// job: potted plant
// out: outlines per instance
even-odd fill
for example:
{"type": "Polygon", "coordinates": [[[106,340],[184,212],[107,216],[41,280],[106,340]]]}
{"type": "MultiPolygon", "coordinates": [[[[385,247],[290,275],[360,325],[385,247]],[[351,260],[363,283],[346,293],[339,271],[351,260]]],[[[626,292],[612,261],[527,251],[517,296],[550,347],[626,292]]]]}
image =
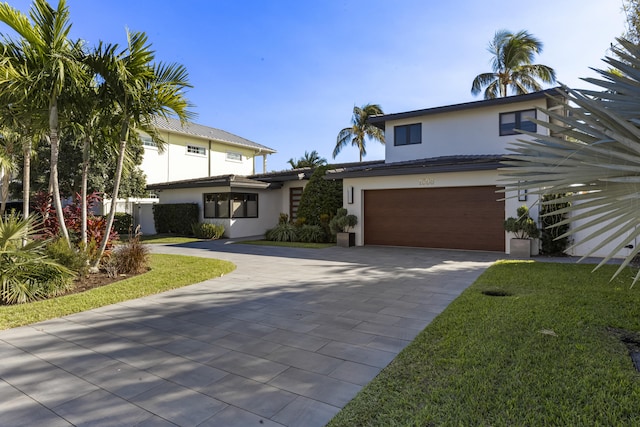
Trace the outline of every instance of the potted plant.
{"type": "Polygon", "coordinates": [[[357,223],[357,217],[352,214],[347,214],[347,209],[339,208],[335,217],[333,217],[329,223],[329,226],[331,233],[336,235],[337,245],[343,247],[355,246],[355,233],[350,231],[357,223]]]}
{"type": "Polygon", "coordinates": [[[517,218],[511,217],[504,221],[504,227],[507,232],[513,233],[514,237],[510,242],[510,255],[513,257],[522,258],[531,257],[531,252],[532,239],[539,238],[540,232],[534,220],[529,215],[529,209],[524,205],[517,208],[517,218]]]}

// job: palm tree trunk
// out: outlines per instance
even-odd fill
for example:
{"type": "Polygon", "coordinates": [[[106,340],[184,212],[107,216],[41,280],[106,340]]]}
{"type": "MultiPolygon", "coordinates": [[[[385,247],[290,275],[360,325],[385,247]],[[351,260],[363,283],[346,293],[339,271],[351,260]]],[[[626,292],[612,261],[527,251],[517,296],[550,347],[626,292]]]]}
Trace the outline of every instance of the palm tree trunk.
{"type": "Polygon", "coordinates": [[[64,216],[60,193],[58,177],[59,140],[58,129],[58,116],[57,101],[55,98],[51,104],[49,117],[50,133],[51,154],[50,163],[50,185],[57,218],[58,219],[60,232],[69,246],[71,246],[69,234],[64,220],[64,216]]]}
{"type": "Polygon", "coordinates": [[[23,184],[23,218],[27,218],[30,213],[30,169],[31,165],[32,145],[32,141],[31,136],[27,133],[27,138],[23,146],[23,184]]]}
{"type": "Polygon", "coordinates": [[[107,222],[105,232],[96,258],[92,267],[97,268],[101,259],[104,254],[109,238],[109,236],[114,220],[117,203],[116,203],[118,195],[122,172],[123,171],[128,135],[128,122],[125,122],[121,130],[119,151],[116,169],[114,176],[114,187],[111,197],[112,199],[109,214],[107,218],[107,222]]]}
{"type": "Polygon", "coordinates": [[[89,167],[90,145],[90,136],[85,136],[83,147],[82,181],[81,186],[81,241],[83,250],[87,250],[87,219],[88,215],[87,210],[87,195],[88,179],[89,167]]]}

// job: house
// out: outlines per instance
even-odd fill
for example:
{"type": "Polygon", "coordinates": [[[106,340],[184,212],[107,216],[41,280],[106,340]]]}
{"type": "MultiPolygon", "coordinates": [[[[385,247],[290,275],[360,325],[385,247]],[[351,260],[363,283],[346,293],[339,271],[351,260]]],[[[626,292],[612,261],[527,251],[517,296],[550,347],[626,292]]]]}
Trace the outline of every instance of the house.
{"type": "MultiPolygon", "coordinates": [[[[256,173],[256,169],[267,170],[267,156],[276,152],[275,150],[223,130],[189,122],[183,125],[178,119],[156,117],[154,124],[157,132],[166,144],[159,148],[149,135],[140,134],[144,149],[143,160],[140,167],[146,176],[149,185],[178,181],[208,179],[213,176],[230,175],[252,175],[256,173]]],[[[141,199],[133,198],[117,200],[117,212],[126,212],[132,215],[135,224],[140,224],[143,234],[155,234],[153,219],[152,205],[160,201],[157,197],[141,199]]],[[[111,200],[105,200],[101,212],[107,212],[111,204],[111,200]]]]}
{"type": "Polygon", "coordinates": [[[537,206],[531,195],[521,194],[519,198],[504,199],[504,194],[498,192],[501,188],[499,169],[510,141],[529,138],[515,130],[522,129],[545,134],[547,129],[537,125],[530,118],[547,121],[548,117],[536,109],[554,109],[562,107],[563,101],[553,89],[523,95],[478,101],[373,117],[370,122],[385,131],[385,162],[369,167],[356,166],[332,171],[330,175],[335,179],[342,179],[345,193],[345,208],[360,219],[356,231],[356,245],[379,245],[498,251],[510,253],[509,238],[503,227],[504,218],[514,215],[518,206],[525,203],[531,207],[531,215],[537,217],[537,206]]]}
{"type": "MultiPolygon", "coordinates": [[[[315,169],[309,167],[297,169],[248,175],[230,174],[162,183],[150,184],[146,187],[157,195],[161,203],[198,203],[201,221],[224,224],[225,228],[225,236],[231,238],[263,235],[265,231],[277,225],[281,213],[286,213],[292,221],[297,218],[297,209],[304,189],[315,169]]],[[[357,164],[371,166],[382,163],[382,160],[357,164]]],[[[356,163],[344,163],[336,167],[352,167],[356,163]]]]}
{"type": "Polygon", "coordinates": [[[159,149],[149,136],[142,133],[141,138],[145,149],[141,169],[146,175],[148,184],[176,181],[229,174],[244,175],[251,175],[256,173],[256,163],[261,158],[261,170],[266,172],[267,156],[276,152],[270,148],[222,130],[193,123],[187,123],[183,126],[178,119],[155,117],[155,128],[166,144],[164,149],[159,149]]]}
{"type": "MultiPolygon", "coordinates": [[[[522,204],[529,206],[531,217],[538,218],[538,201],[536,195],[510,191],[505,194],[500,170],[510,142],[530,138],[515,129],[521,129],[545,135],[550,131],[531,120],[548,121],[549,117],[539,110],[563,110],[566,101],[554,88],[527,94],[437,107],[372,117],[370,122],[386,132],[385,159],[380,161],[334,165],[325,178],[343,181],[344,207],[360,219],[355,229],[357,245],[382,245],[510,252],[510,235],[504,231],[503,223],[522,204]]],[[[158,194],[161,203],[194,202],[200,204],[202,221],[223,222],[228,230],[228,237],[257,236],[275,225],[281,212],[288,213],[293,219],[303,189],[312,171],[307,169],[248,175],[238,173],[148,185],[158,194]]],[[[580,246],[571,250],[570,255],[584,255],[591,247],[580,246]]],[[[612,242],[594,255],[602,255],[617,242],[612,242]]],[[[576,235],[578,239],[592,230],[585,230],[576,235]]]]}

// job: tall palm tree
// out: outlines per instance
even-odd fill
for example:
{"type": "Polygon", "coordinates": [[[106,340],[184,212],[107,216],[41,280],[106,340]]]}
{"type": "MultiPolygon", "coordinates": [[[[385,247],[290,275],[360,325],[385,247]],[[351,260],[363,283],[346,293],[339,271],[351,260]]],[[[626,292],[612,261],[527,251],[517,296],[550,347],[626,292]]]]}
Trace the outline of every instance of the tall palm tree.
{"type": "Polygon", "coordinates": [[[519,95],[543,89],[538,81],[551,84],[555,82],[555,72],[552,68],[545,65],[533,64],[534,56],[542,51],[543,46],[542,42],[524,30],[514,33],[502,29],[496,33],[488,49],[493,56],[492,61],[492,72],[479,74],[473,81],[471,91],[473,95],[479,95],[484,87],[484,99],[493,99],[499,97],[506,97],[509,91],[519,95]]]}
{"type": "Polygon", "coordinates": [[[81,66],[78,56],[82,49],[82,42],[71,42],[68,37],[71,26],[68,7],[65,0],[59,0],[56,10],[44,0],[34,0],[28,16],[5,3],[0,3],[0,20],[17,33],[21,38],[20,42],[13,42],[5,36],[11,45],[20,48],[12,50],[21,56],[14,58],[9,79],[3,82],[4,90],[16,91],[23,94],[28,87],[29,104],[38,110],[46,111],[46,122],[48,122],[48,138],[51,145],[50,186],[61,232],[66,241],[70,244],[69,236],[64,220],[58,180],[59,130],[59,102],[64,90],[77,80],[81,66]]]}
{"type": "Polygon", "coordinates": [[[333,152],[333,159],[337,156],[344,147],[350,143],[354,146],[358,147],[360,156],[360,163],[366,154],[366,137],[376,140],[383,144],[385,143],[385,139],[384,132],[380,129],[374,126],[368,122],[370,117],[383,114],[383,111],[378,104],[367,104],[362,107],[353,106],[352,126],[342,129],[339,133],[337,137],[336,145],[333,152]]]}
{"type": "Polygon", "coordinates": [[[295,160],[292,158],[287,161],[291,166],[294,169],[306,167],[314,167],[326,164],[326,159],[320,157],[319,153],[315,150],[310,152],[305,151],[304,156],[297,160],[295,160]]]}
{"type": "Polygon", "coordinates": [[[154,55],[145,32],[127,32],[128,46],[118,53],[119,46],[115,45],[99,46],[92,65],[103,81],[102,89],[112,102],[119,120],[117,136],[118,144],[118,157],[114,179],[114,187],[111,196],[113,201],[107,220],[107,229],[100,246],[98,255],[94,263],[95,268],[107,247],[109,232],[113,224],[117,199],[131,131],[142,130],[153,138],[156,142],[163,143],[154,127],[155,116],[167,117],[173,113],[183,122],[192,117],[184,91],[189,86],[187,70],[180,64],[153,64],[154,55]]]}

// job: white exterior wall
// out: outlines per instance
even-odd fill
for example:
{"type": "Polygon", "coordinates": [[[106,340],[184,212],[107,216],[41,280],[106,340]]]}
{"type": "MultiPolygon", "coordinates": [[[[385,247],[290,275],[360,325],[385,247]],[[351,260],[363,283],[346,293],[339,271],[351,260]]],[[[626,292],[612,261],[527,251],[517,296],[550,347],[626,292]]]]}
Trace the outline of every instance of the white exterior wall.
{"type": "Polygon", "coordinates": [[[283,193],[279,190],[267,190],[221,187],[204,187],[200,188],[167,190],[166,189],[159,192],[159,199],[161,204],[190,203],[197,203],[199,210],[199,219],[203,222],[223,224],[225,227],[225,237],[234,238],[263,235],[267,229],[273,228],[278,223],[279,209],[282,203],[281,198],[283,193]],[[258,193],[258,218],[223,218],[219,219],[213,218],[204,218],[203,195],[207,193],[230,192],[258,193]]]}
{"type": "MultiPolygon", "coordinates": [[[[529,137],[522,135],[499,136],[499,114],[501,113],[539,108],[546,108],[546,99],[542,98],[537,100],[487,107],[428,115],[398,120],[387,121],[385,127],[385,162],[389,163],[441,156],[464,155],[502,154],[507,152],[506,148],[509,142],[529,137]],[[422,143],[418,144],[398,146],[394,146],[394,126],[422,123],[422,143]]],[[[537,111],[537,119],[547,121],[547,116],[537,111]]],[[[538,126],[538,132],[545,133],[546,129],[538,126]]]]}
{"type": "Polygon", "coordinates": [[[180,134],[161,132],[162,137],[166,143],[163,153],[155,147],[144,146],[145,150],[142,163],[140,167],[146,175],[148,184],[161,183],[165,182],[231,174],[242,175],[252,175],[254,170],[254,151],[249,149],[180,134]],[[187,152],[187,145],[202,147],[205,151],[204,155],[187,152]],[[242,161],[227,159],[227,152],[241,154],[242,161]]]}
{"type": "MultiPolygon", "coordinates": [[[[461,172],[389,176],[358,178],[346,178],[343,182],[343,193],[344,206],[350,214],[358,216],[358,223],[355,228],[356,236],[356,245],[360,246],[364,244],[363,227],[364,209],[363,200],[364,190],[419,188],[456,187],[496,185],[496,191],[500,190],[497,170],[491,171],[461,172]],[[353,186],[353,204],[348,204],[348,193],[353,186]],[[428,186],[423,185],[428,182],[428,186]]],[[[508,192],[505,204],[505,219],[511,216],[515,216],[517,207],[526,204],[530,209],[531,216],[537,219],[538,211],[535,196],[529,194],[527,202],[519,202],[512,192],[508,192]]],[[[505,243],[506,253],[510,253],[510,235],[505,232],[505,243]]],[[[496,192],[496,200],[504,198],[505,194],[500,192],[496,192]]],[[[390,217],[390,221],[399,220],[390,217]]]]}

